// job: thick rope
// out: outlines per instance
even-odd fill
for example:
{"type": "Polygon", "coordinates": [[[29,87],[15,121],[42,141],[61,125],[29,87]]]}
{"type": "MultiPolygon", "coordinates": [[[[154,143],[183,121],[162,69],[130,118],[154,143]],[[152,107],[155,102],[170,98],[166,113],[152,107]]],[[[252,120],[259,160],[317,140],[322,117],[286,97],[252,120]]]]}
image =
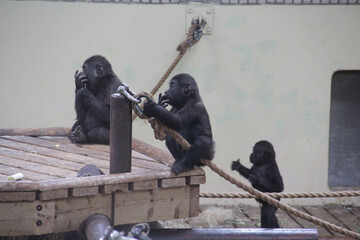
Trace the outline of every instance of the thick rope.
{"type": "MultiPolygon", "coordinates": [[[[306,192],[292,193],[265,193],[268,195],[273,198],[325,198],[346,197],[355,197],[360,196],[360,191],[337,191],[335,192],[316,192],[310,193],[306,192]]],[[[254,195],[247,193],[216,193],[204,192],[199,194],[199,196],[203,198],[254,198],[254,195]]]]}
{"type": "MultiPolygon", "coordinates": [[[[170,66],[156,85],[151,91],[150,93],[153,95],[157,94],[156,93],[164,83],[171,73],[175,68],[188,50],[189,50],[191,46],[195,45],[201,38],[198,40],[193,39],[193,35],[195,30],[197,26],[193,23],[189,29],[187,36],[187,39],[179,44],[176,51],[180,51],[178,55],[170,66]]],[[[131,120],[135,120],[138,115],[134,113],[131,120]]],[[[140,106],[142,108],[143,106],[143,102],[140,106]]]]}
{"type": "Polygon", "coordinates": [[[267,194],[259,191],[241,182],[228,174],[212,162],[207,160],[201,159],[201,162],[206,165],[210,168],[220,176],[226,180],[248,192],[258,198],[269,203],[274,206],[278,207],[288,213],[292,214],[296,216],[304,219],[315,224],[323,227],[329,230],[334,231],[349,237],[360,239],[360,234],[340,227],[331,223],[325,221],[300,211],[285,204],[271,197],[267,194]]]}
{"type": "MultiPolygon", "coordinates": [[[[254,188],[250,186],[243,183],[237,179],[231,176],[224,171],[211,161],[205,159],[201,159],[200,161],[223,178],[231,183],[255,196],[255,197],[260,199],[276,207],[281,209],[286,212],[294,215],[301,218],[332,231],[338,232],[339,233],[353,238],[360,239],[360,234],[343,228],[315,217],[291,207],[281,202],[265,193],[261,192],[254,188]]],[[[159,121],[153,118],[148,121],[154,121],[158,123],[150,125],[155,126],[154,131],[156,135],[166,136],[166,132],[175,139],[178,144],[182,146],[183,149],[188,150],[191,146],[180,134],[173,130],[166,127],[159,121]]],[[[156,138],[160,140],[164,140],[164,138],[156,138]]]]}

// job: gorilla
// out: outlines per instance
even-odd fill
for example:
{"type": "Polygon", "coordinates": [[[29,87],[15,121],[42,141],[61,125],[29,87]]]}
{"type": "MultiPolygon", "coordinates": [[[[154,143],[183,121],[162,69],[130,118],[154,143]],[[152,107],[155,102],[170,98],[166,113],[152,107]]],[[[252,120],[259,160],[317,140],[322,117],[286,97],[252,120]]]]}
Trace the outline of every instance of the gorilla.
{"type": "Polygon", "coordinates": [[[75,107],[77,119],[71,130],[71,132],[68,137],[72,143],[92,143],[109,144],[110,114],[110,99],[112,94],[117,91],[118,88],[122,83],[113,71],[111,65],[105,57],[98,55],[94,55],[86,60],[83,65],[81,72],[75,71],[75,84],[76,88],[75,93],[75,107]]]}
{"type": "MultiPolygon", "coordinates": [[[[267,141],[260,141],[256,143],[250,156],[250,162],[254,165],[249,169],[242,165],[239,160],[232,162],[231,169],[237,171],[244,177],[250,181],[252,186],[256,189],[262,192],[282,192],[284,189],[282,178],[279,171],[275,158],[275,152],[273,147],[271,143],[267,141]]],[[[260,199],[255,199],[262,204],[261,209],[261,228],[279,228],[279,224],[275,214],[277,208],[265,202],[260,199]]]]}
{"type": "Polygon", "coordinates": [[[209,117],[206,109],[201,99],[196,81],[193,77],[187,74],[178,74],[172,78],[169,84],[169,88],[163,96],[159,95],[159,104],[151,101],[146,102],[144,106],[144,112],[147,116],[156,118],[166,126],[176,131],[192,145],[188,151],[184,150],[168,133],[166,137],[166,145],[172,155],[176,160],[171,169],[177,175],[180,173],[193,169],[195,165],[202,166],[200,159],[203,158],[212,160],[214,156],[214,142],[212,138],[212,132],[209,117]],[[172,106],[169,112],[166,108],[168,104],[172,106]]]}

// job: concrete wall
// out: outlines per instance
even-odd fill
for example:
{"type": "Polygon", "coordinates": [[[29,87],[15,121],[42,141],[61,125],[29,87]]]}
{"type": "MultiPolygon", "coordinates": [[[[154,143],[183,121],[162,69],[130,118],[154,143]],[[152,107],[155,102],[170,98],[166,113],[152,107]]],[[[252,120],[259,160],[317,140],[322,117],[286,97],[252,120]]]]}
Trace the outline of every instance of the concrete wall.
{"type": "MultiPolygon", "coordinates": [[[[210,116],[217,150],[215,162],[230,173],[230,161],[240,158],[243,163],[250,166],[248,157],[256,140],[266,139],[272,142],[277,154],[277,161],[284,180],[286,192],[305,191],[328,191],[328,155],[330,88],[332,75],[336,70],[360,69],[360,6],[286,6],[271,5],[249,6],[231,6],[215,5],[214,34],[205,36],[189,51],[173,74],[186,72],[194,76],[198,82],[201,94],[210,116]]],[[[83,61],[91,55],[100,54],[108,58],[118,76],[135,91],[150,90],[160,78],[177,54],[176,47],[185,37],[185,27],[186,5],[154,5],[74,2],[0,1],[0,128],[71,126],[75,120],[74,101],[74,72],[81,67],[83,61]]],[[[165,149],[163,142],[155,141],[150,125],[141,120],[136,120],[133,136],[165,149]]],[[[202,187],[201,191],[239,191],[207,169],[207,183],[202,187]]],[[[358,198],[332,199],[326,201],[345,203],[360,203],[358,198]]],[[[324,200],[304,200],[303,203],[314,204],[324,200]]],[[[215,202],[234,203],[244,200],[217,201],[215,202]]]]}

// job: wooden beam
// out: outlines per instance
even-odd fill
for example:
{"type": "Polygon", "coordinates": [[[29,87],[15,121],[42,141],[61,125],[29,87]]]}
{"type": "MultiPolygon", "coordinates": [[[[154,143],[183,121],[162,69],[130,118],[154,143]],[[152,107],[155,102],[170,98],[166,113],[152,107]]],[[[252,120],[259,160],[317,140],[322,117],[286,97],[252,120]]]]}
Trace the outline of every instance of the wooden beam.
{"type": "Polygon", "coordinates": [[[111,195],[98,194],[98,195],[82,197],[70,197],[66,199],[56,200],[56,214],[54,226],[54,232],[63,232],[75,230],[78,230],[81,223],[87,218],[96,213],[103,214],[111,218],[111,195]]]}
{"type": "Polygon", "coordinates": [[[190,204],[189,213],[189,217],[195,217],[199,215],[199,195],[200,189],[199,185],[192,185],[190,191],[190,204]]]}
{"type": "Polygon", "coordinates": [[[53,232],[54,228],[55,210],[55,202],[53,201],[41,202],[43,201],[35,201],[31,202],[4,202],[0,203],[0,236],[10,236],[33,235],[39,235],[53,232]]]}
{"type": "Polygon", "coordinates": [[[51,200],[56,199],[67,198],[68,196],[68,189],[57,189],[59,190],[42,191],[39,194],[39,200],[51,200]]]}
{"type": "Polygon", "coordinates": [[[182,186],[184,187],[168,188],[159,188],[151,190],[137,191],[132,191],[115,193],[114,222],[115,225],[141,222],[148,222],[162,219],[163,220],[189,217],[190,201],[190,186],[182,186]]]}
{"type": "Polygon", "coordinates": [[[1,190],[0,195],[0,202],[17,201],[34,201],[36,198],[36,193],[34,192],[2,192],[1,190]]]}
{"type": "Polygon", "coordinates": [[[13,136],[17,135],[30,136],[66,136],[69,132],[70,134],[70,128],[59,127],[56,127],[52,128],[1,128],[0,131],[0,136],[13,136]]]}
{"type": "Polygon", "coordinates": [[[174,187],[185,186],[186,184],[186,179],[185,177],[181,177],[179,178],[175,178],[163,179],[159,180],[159,187],[164,188],[174,187]]]}
{"type": "Polygon", "coordinates": [[[114,184],[133,182],[147,180],[151,180],[169,178],[188,176],[195,175],[201,175],[205,172],[200,168],[195,168],[194,170],[182,173],[176,176],[170,169],[165,171],[154,171],[143,173],[145,172],[137,172],[116,174],[106,175],[94,176],[83,178],[59,179],[38,182],[40,191],[60,189],[67,188],[79,187],[94,186],[114,184]]]}
{"type": "Polygon", "coordinates": [[[145,181],[140,181],[134,182],[129,184],[129,190],[141,190],[154,189],[158,187],[158,180],[143,180],[145,181]]]}

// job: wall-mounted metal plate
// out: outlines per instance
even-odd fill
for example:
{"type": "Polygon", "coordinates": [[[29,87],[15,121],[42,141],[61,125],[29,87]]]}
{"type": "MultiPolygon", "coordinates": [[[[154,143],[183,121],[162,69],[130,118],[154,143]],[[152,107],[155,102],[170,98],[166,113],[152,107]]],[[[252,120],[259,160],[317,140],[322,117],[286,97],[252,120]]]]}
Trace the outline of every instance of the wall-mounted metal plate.
{"type": "Polygon", "coordinates": [[[213,6],[209,5],[206,5],[201,4],[197,5],[188,5],[186,9],[186,32],[187,34],[189,28],[190,28],[192,20],[201,17],[205,19],[207,23],[204,30],[203,29],[203,34],[207,35],[211,35],[213,33],[214,29],[214,10],[213,6]]]}

